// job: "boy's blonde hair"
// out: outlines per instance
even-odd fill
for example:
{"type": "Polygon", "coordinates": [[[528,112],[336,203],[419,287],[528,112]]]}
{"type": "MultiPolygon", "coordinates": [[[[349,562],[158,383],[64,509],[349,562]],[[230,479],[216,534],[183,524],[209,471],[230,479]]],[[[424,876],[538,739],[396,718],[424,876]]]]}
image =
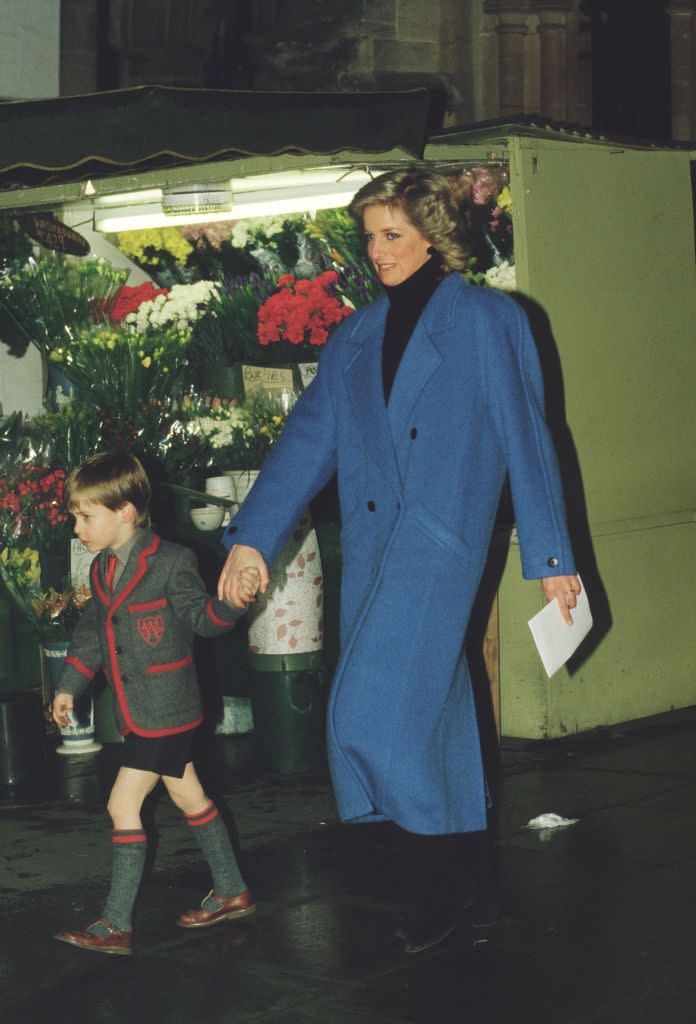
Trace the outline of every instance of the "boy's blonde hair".
{"type": "Polygon", "coordinates": [[[441,255],[444,273],[465,270],[470,259],[462,219],[458,212],[449,183],[446,177],[427,167],[413,165],[407,168],[384,173],[362,187],[356,194],[348,207],[349,212],[362,228],[365,210],[370,206],[383,205],[401,208],[409,220],[441,255]]]}
{"type": "Polygon", "coordinates": [[[149,506],[151,499],[151,487],[146,473],[138,458],[128,453],[98,453],[88,459],[69,474],[64,487],[64,501],[70,512],[82,503],[102,505],[114,511],[129,501],[134,507],[135,513],[133,522],[135,526],[150,526],[149,506]]]}

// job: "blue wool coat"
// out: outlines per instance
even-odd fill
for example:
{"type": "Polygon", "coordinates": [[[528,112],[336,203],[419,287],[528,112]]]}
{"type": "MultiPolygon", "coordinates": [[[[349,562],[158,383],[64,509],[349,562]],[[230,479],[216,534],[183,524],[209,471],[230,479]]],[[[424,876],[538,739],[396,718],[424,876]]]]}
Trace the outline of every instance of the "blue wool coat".
{"type": "Polygon", "coordinates": [[[487,799],[470,677],[462,644],[487,555],[502,484],[509,471],[525,578],[575,573],[556,458],[544,418],[542,376],[525,314],[507,295],[469,285],[454,273],[439,284],[416,326],[399,367],[387,408],[382,391],[381,351],[388,305],[385,297],[346,319],[323,351],[316,378],[298,402],[262,473],[225,534],[225,544],[243,543],[258,548],[271,564],[304,506],[337,469],[342,521],[341,655],[329,699],[327,731],[330,767],[341,818],[348,821],[392,820],[404,828],[424,835],[485,829],[487,799]]]}

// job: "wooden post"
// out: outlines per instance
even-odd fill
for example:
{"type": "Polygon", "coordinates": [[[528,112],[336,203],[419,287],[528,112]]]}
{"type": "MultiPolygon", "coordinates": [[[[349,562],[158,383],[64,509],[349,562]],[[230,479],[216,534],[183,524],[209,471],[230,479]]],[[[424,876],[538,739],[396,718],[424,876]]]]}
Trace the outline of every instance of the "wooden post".
{"type": "Polygon", "coordinates": [[[483,645],[484,660],[490,683],[492,704],[498,739],[500,743],[501,735],[500,675],[499,622],[499,612],[498,595],[496,591],[489,617],[483,645]]]}

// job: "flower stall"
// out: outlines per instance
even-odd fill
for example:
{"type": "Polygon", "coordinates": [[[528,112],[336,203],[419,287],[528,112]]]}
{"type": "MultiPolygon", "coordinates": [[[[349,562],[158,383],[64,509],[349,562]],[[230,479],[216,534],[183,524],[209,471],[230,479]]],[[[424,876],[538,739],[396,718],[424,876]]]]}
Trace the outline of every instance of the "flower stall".
{"type": "MultiPolygon", "coordinates": [[[[369,176],[421,157],[447,175],[470,234],[472,257],[467,276],[473,285],[513,291],[531,317],[546,375],[548,409],[561,455],[579,561],[598,625],[593,636],[560,682],[543,679],[525,625],[541,599],[536,586],[520,579],[511,509],[503,506],[492,554],[491,585],[482,589],[481,629],[474,642],[483,649],[507,736],[551,737],[695,702],[681,646],[671,646],[670,686],[659,692],[648,683],[648,643],[659,640],[632,599],[623,607],[618,570],[623,542],[655,562],[654,531],[670,526],[680,565],[689,563],[680,542],[693,501],[683,449],[670,445],[659,472],[646,473],[644,463],[658,433],[670,439],[674,425],[664,403],[635,425],[636,386],[662,380],[683,398],[694,377],[678,345],[693,313],[687,280],[694,231],[683,211],[689,197],[688,152],[619,145],[536,124],[488,125],[427,135],[428,93],[346,96],[201,93],[147,87],[101,96],[0,107],[0,114],[16,131],[0,168],[0,396],[6,416],[15,407],[32,414],[23,462],[66,470],[100,446],[126,446],[143,458],[157,486],[157,527],[198,546],[213,578],[219,562],[218,531],[273,445],[296,398],[312,379],[318,353],[336,325],[381,294],[345,205],[369,176]],[[27,212],[47,211],[91,246],[90,256],[56,254],[41,245],[27,212]],[[616,687],[613,666],[622,662],[621,642],[611,625],[614,607],[634,631],[630,681],[616,687]],[[52,382],[47,403],[21,404],[26,381],[42,375],[52,382]],[[657,267],[641,241],[658,221],[668,243],[657,267]],[[120,131],[124,111],[147,124],[153,137],[120,131]],[[660,311],[660,338],[671,358],[658,360],[651,327],[660,311]],[[679,197],[674,209],[664,211],[660,179],[679,197]],[[57,133],[49,149],[39,130],[55,120],[57,133]]],[[[284,567],[304,578],[323,559],[323,571],[312,572],[324,602],[321,629],[287,629],[280,614],[274,637],[259,623],[251,657],[313,657],[320,633],[328,666],[336,658],[338,555],[336,508],[328,492],[312,511],[319,542],[313,558],[300,546],[284,567]]],[[[245,653],[237,648],[210,660],[225,697],[248,699],[245,653]],[[235,662],[237,683],[230,684],[230,659],[235,662]]]]}

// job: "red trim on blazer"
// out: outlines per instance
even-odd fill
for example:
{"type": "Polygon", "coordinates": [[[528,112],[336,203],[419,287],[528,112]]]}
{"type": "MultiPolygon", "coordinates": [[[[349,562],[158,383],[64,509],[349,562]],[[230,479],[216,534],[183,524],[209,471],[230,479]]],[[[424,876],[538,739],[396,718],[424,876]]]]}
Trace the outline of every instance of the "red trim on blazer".
{"type": "Polygon", "coordinates": [[[64,661],[69,664],[79,672],[91,680],[97,673],[93,670],[92,670],[81,661],[74,656],[67,656],[64,661]]]}
{"type": "Polygon", "coordinates": [[[95,558],[92,563],[91,570],[92,582],[99,598],[104,605],[108,607],[111,599],[107,593],[103,588],[100,581],[99,576],[98,558],[95,558]]]}
{"type": "Polygon", "coordinates": [[[189,655],[179,661],[155,665],[151,665],[147,667],[147,674],[155,674],[180,669],[192,663],[192,656],[189,655]]]}
{"type": "Polygon", "coordinates": [[[220,618],[214,611],[212,605],[212,599],[209,600],[206,606],[206,612],[209,618],[217,625],[223,627],[231,627],[235,626],[238,620],[236,619],[230,621],[220,618]]]}
{"type": "Polygon", "coordinates": [[[147,559],[159,549],[160,538],[155,535],[150,546],[139,553],[137,570],[126,586],[118,595],[110,606],[106,616],[105,627],[112,679],[116,696],[125,724],[122,734],[126,735],[131,732],[141,736],[153,738],[181,733],[196,728],[203,720],[202,716],[180,726],[167,729],[144,729],[136,725],[129,710],[115,649],[116,645],[112,620],[115,613],[124,603],[147,571],[147,559]]]}
{"type": "Polygon", "coordinates": [[[129,604],[127,607],[128,612],[136,613],[148,611],[166,607],[169,603],[167,598],[162,598],[155,601],[137,604],[129,604]]]}

